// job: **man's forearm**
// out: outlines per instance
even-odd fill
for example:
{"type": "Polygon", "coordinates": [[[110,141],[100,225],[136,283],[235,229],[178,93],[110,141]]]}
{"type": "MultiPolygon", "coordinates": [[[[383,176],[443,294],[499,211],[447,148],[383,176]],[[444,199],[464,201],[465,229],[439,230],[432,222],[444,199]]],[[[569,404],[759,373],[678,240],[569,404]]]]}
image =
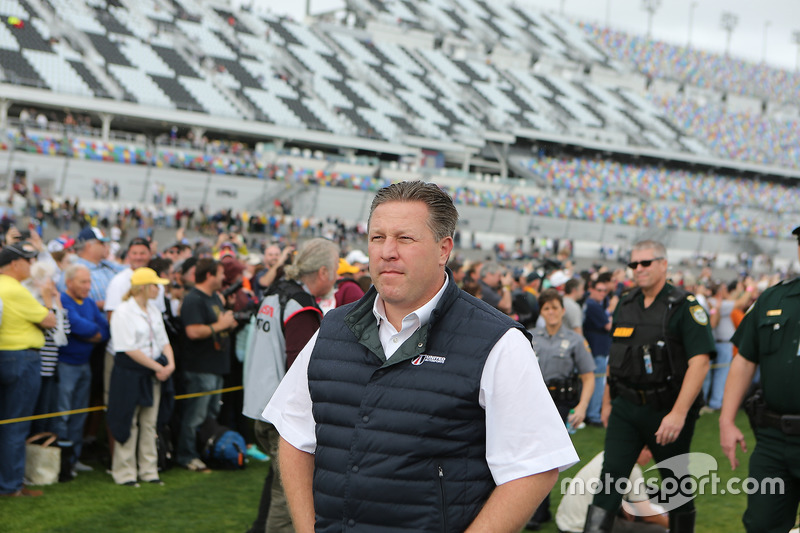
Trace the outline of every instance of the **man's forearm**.
{"type": "Polygon", "coordinates": [[[312,488],[314,465],[314,455],[299,450],[290,444],[281,437],[279,443],[278,459],[284,490],[296,533],[314,533],[315,515],[312,488]]]}
{"type": "Polygon", "coordinates": [[[704,354],[700,354],[691,358],[677,399],[672,410],[681,414],[686,415],[700,392],[707,373],[709,369],[709,356],[704,354]]]}
{"type": "Polygon", "coordinates": [[[467,529],[465,533],[473,533],[491,531],[495,533],[517,533],[522,529],[533,513],[553,487],[558,479],[558,473],[557,468],[549,471],[521,478],[502,484],[495,488],[483,508],[473,522],[467,529]]]}
{"type": "Polygon", "coordinates": [[[756,364],[739,355],[733,359],[726,382],[723,397],[723,401],[719,419],[720,425],[729,424],[734,424],[735,417],[738,410],[754,377],[757,368],[756,364]]]}

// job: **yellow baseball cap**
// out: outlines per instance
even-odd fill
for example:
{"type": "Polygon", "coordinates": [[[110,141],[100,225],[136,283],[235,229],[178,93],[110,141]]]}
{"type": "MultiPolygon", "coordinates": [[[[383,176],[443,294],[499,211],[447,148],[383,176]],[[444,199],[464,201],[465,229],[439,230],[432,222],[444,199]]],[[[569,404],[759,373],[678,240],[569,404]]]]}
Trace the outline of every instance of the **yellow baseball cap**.
{"type": "Polygon", "coordinates": [[[169,283],[169,280],[159,277],[153,269],[145,267],[135,269],[131,277],[131,286],[155,284],[165,285],[169,283]]]}
{"type": "Polygon", "coordinates": [[[360,271],[359,267],[354,266],[347,262],[344,258],[340,258],[338,267],[337,271],[337,275],[350,274],[354,274],[360,271]]]}

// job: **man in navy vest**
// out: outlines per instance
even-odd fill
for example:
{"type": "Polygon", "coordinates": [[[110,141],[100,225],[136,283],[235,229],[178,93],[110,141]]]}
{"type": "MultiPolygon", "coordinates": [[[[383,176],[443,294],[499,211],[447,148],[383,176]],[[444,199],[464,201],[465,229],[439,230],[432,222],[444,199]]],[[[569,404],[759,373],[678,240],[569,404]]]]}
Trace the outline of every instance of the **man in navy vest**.
{"type": "Polygon", "coordinates": [[[417,181],[394,184],[379,191],[372,203],[368,231],[369,270],[374,285],[360,301],[329,311],[317,333],[301,352],[264,411],[264,417],[276,426],[281,436],[279,457],[285,489],[296,531],[413,532],[470,531],[518,532],[556,482],[558,470],[572,465],[578,459],[565,428],[546,390],[526,330],[492,307],[458,289],[445,266],[451,253],[458,214],[450,197],[435,185],[417,181]]]}

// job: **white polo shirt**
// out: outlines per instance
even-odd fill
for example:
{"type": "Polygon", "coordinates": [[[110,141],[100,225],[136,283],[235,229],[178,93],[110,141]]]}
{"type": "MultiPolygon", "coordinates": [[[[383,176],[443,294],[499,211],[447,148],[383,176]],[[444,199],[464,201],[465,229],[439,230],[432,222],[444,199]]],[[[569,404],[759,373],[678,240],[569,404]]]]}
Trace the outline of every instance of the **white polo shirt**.
{"type": "MultiPolygon", "coordinates": [[[[531,344],[519,330],[512,328],[494,346],[487,357],[480,383],[479,404],[486,410],[486,459],[495,483],[499,485],[520,478],[558,468],[563,470],[578,462],[578,457],[563,423],[544,384],[531,344]]],[[[314,453],[316,448],[315,426],[307,376],[310,357],[317,339],[316,333],[298,356],[265,409],[262,416],[276,427],[281,436],[294,447],[308,453],[314,453]]],[[[382,299],[378,296],[373,307],[373,312],[379,324],[379,338],[388,359],[420,327],[427,325],[431,314],[444,293],[444,285],[432,300],[403,319],[400,332],[396,331],[386,317],[382,299]]]]}

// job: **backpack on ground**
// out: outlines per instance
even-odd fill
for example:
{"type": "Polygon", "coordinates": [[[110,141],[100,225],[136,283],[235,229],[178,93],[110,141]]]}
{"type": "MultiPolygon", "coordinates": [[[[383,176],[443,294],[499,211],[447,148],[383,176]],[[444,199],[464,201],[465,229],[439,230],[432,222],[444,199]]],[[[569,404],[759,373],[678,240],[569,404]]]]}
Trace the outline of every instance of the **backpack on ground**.
{"type": "Polygon", "coordinates": [[[221,425],[213,418],[209,417],[197,430],[198,441],[201,459],[211,468],[236,470],[245,468],[246,443],[241,434],[225,426],[221,425]]]}

